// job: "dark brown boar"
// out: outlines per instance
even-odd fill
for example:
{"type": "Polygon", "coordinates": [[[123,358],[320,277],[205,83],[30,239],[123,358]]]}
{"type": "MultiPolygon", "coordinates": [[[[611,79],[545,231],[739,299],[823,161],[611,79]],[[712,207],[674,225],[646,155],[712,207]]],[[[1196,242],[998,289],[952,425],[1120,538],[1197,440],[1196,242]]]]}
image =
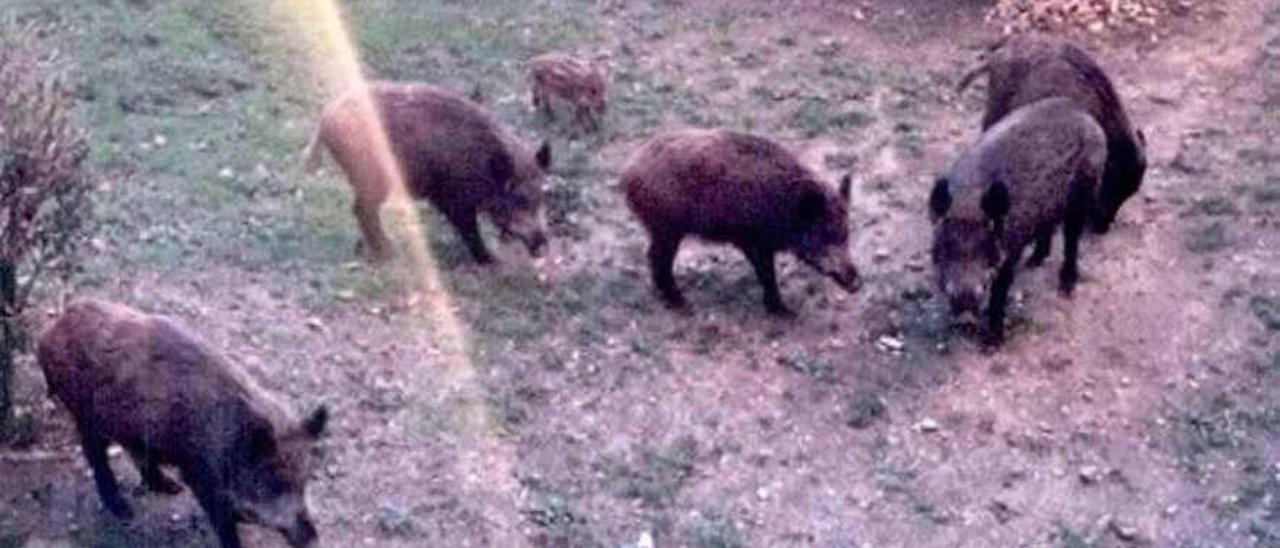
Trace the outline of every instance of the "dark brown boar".
{"type": "Polygon", "coordinates": [[[102,503],[114,515],[127,519],[133,514],[108,463],[108,444],[121,444],[139,468],[144,485],[155,492],[176,493],[182,488],[161,470],[162,465],[174,465],[205,511],[223,547],[241,546],[235,523],[245,521],[276,529],[294,546],[312,546],[318,538],[305,499],[311,446],[324,430],[328,412],[322,406],[300,423],[250,381],[231,363],[168,320],[116,304],[94,300],[79,300],[69,305],[59,318],[39,336],[37,352],[51,395],[66,405],[72,415],[102,503]]]}
{"type": "Polygon", "coordinates": [[[1040,265],[1049,252],[1054,230],[1061,224],[1064,238],[1064,261],[1059,276],[1059,288],[1064,297],[1071,294],[1078,279],[1078,246],[1081,233],[1095,203],[1106,156],[1105,133],[1088,113],[1066,98],[1050,98],[1018,109],[988,129],[977,143],[961,154],[948,173],[936,181],[928,201],[935,229],[932,253],[941,288],[955,313],[977,312],[985,296],[988,303],[985,343],[997,347],[1004,339],[1004,321],[1008,293],[1026,246],[1034,241],[1036,246],[1028,266],[1040,265]]]}
{"type": "Polygon", "coordinates": [[[1093,58],[1080,48],[1064,40],[1036,35],[1021,35],[1004,39],[996,43],[984,62],[964,77],[960,86],[962,90],[983,73],[988,77],[987,104],[981,127],[985,130],[1018,108],[1049,97],[1061,96],[1071,99],[1092,115],[1106,133],[1108,156],[1098,203],[1090,219],[1090,226],[1096,232],[1103,233],[1108,231],[1122,205],[1139,190],[1147,167],[1145,135],[1134,127],[1111,80],[1093,58]]]}
{"type": "Polygon", "coordinates": [[[775,253],[788,250],[850,291],[858,289],[859,277],[848,250],[849,176],[844,177],[838,193],[822,182],[783,147],[765,138],[731,131],[687,130],[657,136],[640,150],[620,178],[628,206],[645,227],[651,240],[648,255],[653,281],[666,303],[677,308],[686,304],[673,278],[673,264],[683,237],[691,235],[736,246],[747,256],[764,288],[764,304],[772,314],[790,314],[781,300],[775,274],[775,253]]]}
{"type": "MultiPolygon", "coordinates": [[[[477,263],[489,263],[494,260],[481,238],[477,216],[484,211],[504,235],[515,235],[535,258],[543,253],[548,241],[542,213],[543,180],[552,156],[547,142],[534,155],[495,124],[487,113],[470,101],[434,86],[415,84],[374,83],[368,86],[393,152],[402,169],[410,196],[430,201],[458,231],[477,263]]],[[[372,149],[380,141],[368,133],[370,125],[362,121],[360,99],[354,90],[327,105],[318,129],[304,153],[306,168],[313,170],[319,165],[320,144],[327,148],[344,171],[355,195],[353,210],[363,234],[362,242],[374,260],[388,259],[392,251],[380,224],[379,210],[392,188],[372,149]]]]}
{"type": "Polygon", "coordinates": [[[554,118],[554,111],[551,102],[555,97],[573,105],[576,125],[585,131],[598,131],[599,119],[606,108],[607,83],[603,72],[596,66],[582,59],[559,53],[549,53],[530,59],[530,74],[533,107],[541,109],[548,118],[554,118]]]}

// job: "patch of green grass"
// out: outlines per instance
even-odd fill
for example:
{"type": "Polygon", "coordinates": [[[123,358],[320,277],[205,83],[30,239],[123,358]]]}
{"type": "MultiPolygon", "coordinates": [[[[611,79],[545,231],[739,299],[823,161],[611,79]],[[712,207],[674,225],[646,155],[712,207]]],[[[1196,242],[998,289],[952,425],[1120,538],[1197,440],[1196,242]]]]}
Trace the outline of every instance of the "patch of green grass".
{"type": "Polygon", "coordinates": [[[1207,254],[1219,252],[1229,247],[1231,243],[1228,237],[1225,225],[1221,222],[1217,221],[1208,224],[1195,227],[1189,230],[1185,236],[1184,245],[1189,252],[1200,254],[1207,254]]]}
{"type": "Polygon", "coordinates": [[[692,436],[681,436],[665,447],[639,447],[630,461],[618,457],[606,458],[602,466],[605,473],[616,485],[618,495],[624,498],[637,499],[650,506],[661,507],[670,505],[684,484],[693,474],[698,453],[698,443],[692,436]]]}
{"type": "Polygon", "coordinates": [[[1185,210],[1184,215],[1191,216],[1200,216],[1219,217],[1226,216],[1233,217],[1238,216],[1240,212],[1234,201],[1224,196],[1210,196],[1196,199],[1185,210]]]}
{"type": "Polygon", "coordinates": [[[887,417],[888,409],[883,399],[879,394],[868,391],[863,391],[853,395],[845,405],[845,424],[856,429],[863,429],[887,417]]]}
{"type": "Polygon", "coordinates": [[[744,546],[739,534],[730,522],[717,514],[705,515],[699,515],[694,523],[690,528],[688,534],[691,544],[698,548],[739,548],[744,546]]]}
{"type": "Polygon", "coordinates": [[[855,107],[842,108],[831,104],[823,99],[812,98],[806,100],[792,112],[788,123],[788,127],[799,130],[804,137],[811,138],[826,135],[833,132],[848,132],[868,126],[874,121],[874,116],[855,107]]]}
{"type": "Polygon", "coordinates": [[[816,357],[806,351],[801,351],[785,356],[780,356],[778,360],[779,364],[787,368],[812,378],[817,381],[824,382],[834,382],[834,367],[829,361],[816,357]]]}
{"type": "Polygon", "coordinates": [[[1280,296],[1274,296],[1254,295],[1249,302],[1249,308],[1254,315],[1268,330],[1275,331],[1280,331],[1280,296]]]}

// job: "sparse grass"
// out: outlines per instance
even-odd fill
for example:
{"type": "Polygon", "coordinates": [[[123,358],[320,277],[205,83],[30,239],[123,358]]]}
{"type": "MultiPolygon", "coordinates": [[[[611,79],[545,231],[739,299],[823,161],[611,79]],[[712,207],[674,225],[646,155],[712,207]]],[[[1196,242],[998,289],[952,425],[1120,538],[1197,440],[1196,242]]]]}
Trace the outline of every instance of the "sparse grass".
{"type": "Polygon", "coordinates": [[[1231,217],[1238,216],[1240,212],[1234,201],[1224,196],[1216,195],[1196,199],[1188,206],[1184,214],[1188,216],[1231,217]]]}
{"type": "Polygon", "coordinates": [[[1254,295],[1249,302],[1249,308],[1252,313],[1262,324],[1266,328],[1271,331],[1280,331],[1280,296],[1276,296],[1254,295]]]}
{"type": "Polygon", "coordinates": [[[792,113],[788,126],[793,129],[799,130],[803,137],[812,138],[835,132],[848,133],[867,126],[875,120],[873,116],[853,106],[833,105],[825,99],[812,98],[804,101],[792,113]]]}
{"type": "Polygon", "coordinates": [[[744,545],[739,535],[732,525],[718,514],[700,515],[690,529],[689,534],[692,545],[698,548],[740,548],[744,545]]]}
{"type": "Polygon", "coordinates": [[[665,447],[638,447],[629,459],[621,457],[607,457],[600,465],[601,469],[616,487],[616,493],[623,498],[636,499],[650,506],[661,507],[671,505],[685,483],[693,474],[698,453],[698,443],[692,436],[681,436],[665,447]]]}
{"type": "Polygon", "coordinates": [[[1214,222],[1192,228],[1187,232],[1184,242],[1187,251],[1198,254],[1209,254],[1221,251],[1229,247],[1231,243],[1228,237],[1226,227],[1222,222],[1214,221],[1214,222]]]}

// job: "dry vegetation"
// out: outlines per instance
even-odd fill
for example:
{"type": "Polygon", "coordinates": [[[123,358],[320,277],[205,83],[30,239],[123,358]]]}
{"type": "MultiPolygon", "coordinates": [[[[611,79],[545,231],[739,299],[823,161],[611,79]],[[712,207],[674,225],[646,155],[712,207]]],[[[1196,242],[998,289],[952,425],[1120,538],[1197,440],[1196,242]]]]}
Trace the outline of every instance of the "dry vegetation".
{"type": "Polygon", "coordinates": [[[1172,15],[1186,15],[1199,4],[1210,4],[1204,0],[998,0],[988,15],[989,19],[1001,25],[1006,33],[1013,31],[1059,29],[1066,27],[1080,27],[1097,34],[1109,29],[1154,29],[1172,15]]]}

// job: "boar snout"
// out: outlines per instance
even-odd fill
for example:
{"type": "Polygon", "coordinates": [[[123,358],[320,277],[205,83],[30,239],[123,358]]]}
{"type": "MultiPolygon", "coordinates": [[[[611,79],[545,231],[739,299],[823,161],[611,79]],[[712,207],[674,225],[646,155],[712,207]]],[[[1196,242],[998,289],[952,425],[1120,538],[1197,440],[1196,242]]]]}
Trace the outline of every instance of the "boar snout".
{"type": "Polygon", "coordinates": [[[985,290],[981,287],[950,286],[945,288],[952,313],[956,315],[962,314],[966,312],[979,313],[984,298],[985,290]]]}
{"type": "Polygon", "coordinates": [[[858,270],[846,253],[836,252],[828,252],[811,263],[817,270],[830,278],[847,291],[855,294],[861,287],[861,280],[858,270]]]}
{"type": "Polygon", "coordinates": [[[285,537],[290,546],[297,548],[307,548],[315,545],[318,539],[318,533],[313,523],[309,517],[305,512],[300,512],[297,516],[294,524],[291,528],[281,531],[285,537]]]}
{"type": "Polygon", "coordinates": [[[544,231],[539,230],[533,232],[526,236],[521,236],[520,238],[528,251],[533,258],[540,258],[545,256],[548,245],[548,239],[544,231]]]}

